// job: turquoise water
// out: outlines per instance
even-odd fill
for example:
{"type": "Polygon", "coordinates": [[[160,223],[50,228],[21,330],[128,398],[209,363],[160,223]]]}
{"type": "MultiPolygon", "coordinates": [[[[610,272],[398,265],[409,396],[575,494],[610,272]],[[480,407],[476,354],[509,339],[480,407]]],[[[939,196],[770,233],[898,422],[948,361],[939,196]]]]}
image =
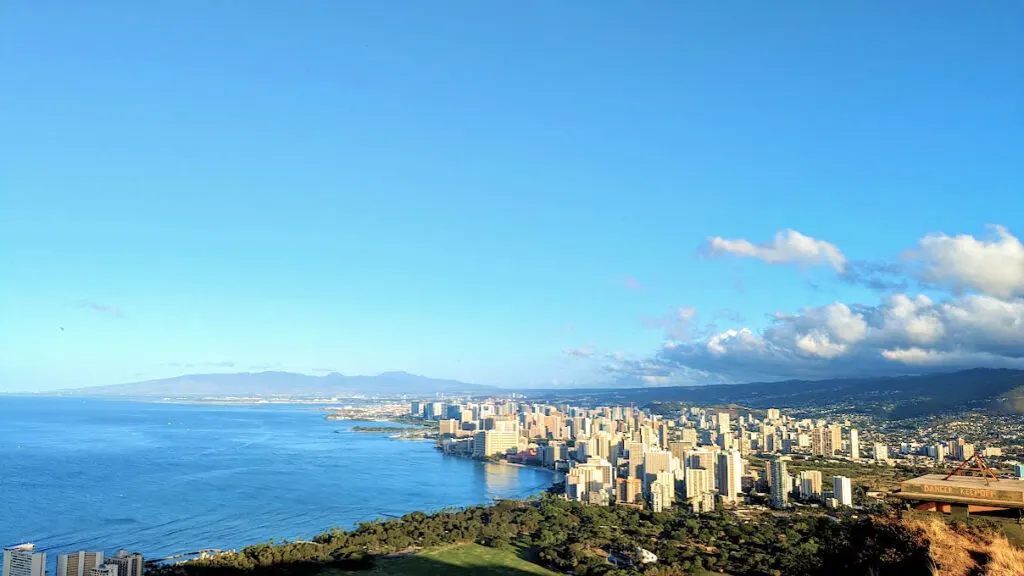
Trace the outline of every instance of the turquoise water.
{"type": "Polygon", "coordinates": [[[51,553],[81,549],[132,549],[151,559],[204,548],[231,549],[273,538],[306,539],[333,526],[351,527],[359,522],[421,510],[485,503],[494,498],[524,497],[550,486],[552,474],[542,470],[483,463],[439,454],[431,442],[391,439],[387,435],[349,432],[359,422],[327,421],[317,408],[302,406],[205,406],[122,402],[61,398],[0,397],[0,546],[29,541],[51,553]]]}

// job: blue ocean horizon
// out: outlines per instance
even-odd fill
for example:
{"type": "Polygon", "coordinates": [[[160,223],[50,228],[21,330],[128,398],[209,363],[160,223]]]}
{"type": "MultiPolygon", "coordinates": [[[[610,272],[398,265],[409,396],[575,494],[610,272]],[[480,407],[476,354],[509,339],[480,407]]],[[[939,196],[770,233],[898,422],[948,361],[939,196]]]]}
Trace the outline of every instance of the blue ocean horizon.
{"type": "Polygon", "coordinates": [[[351,529],[360,522],[449,507],[483,504],[498,498],[521,498],[543,491],[554,480],[550,471],[481,462],[442,455],[431,442],[394,439],[385,434],[350,432],[358,421],[327,421],[320,407],[301,405],[232,406],[130,402],[94,399],[0,396],[0,546],[29,542],[48,552],[51,565],[58,553],[84,549],[110,552],[123,548],[143,553],[148,560],[206,548],[233,549],[273,539],[304,540],[333,527],[351,529]]]}

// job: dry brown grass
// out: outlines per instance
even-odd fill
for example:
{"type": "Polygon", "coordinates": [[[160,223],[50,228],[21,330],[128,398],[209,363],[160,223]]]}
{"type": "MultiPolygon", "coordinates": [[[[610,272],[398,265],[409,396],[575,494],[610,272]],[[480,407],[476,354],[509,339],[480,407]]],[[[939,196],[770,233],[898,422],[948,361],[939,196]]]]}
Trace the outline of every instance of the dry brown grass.
{"type": "Polygon", "coordinates": [[[1004,536],[995,533],[955,528],[938,518],[926,520],[913,520],[906,523],[907,527],[928,541],[930,554],[934,565],[932,571],[935,576],[1024,576],[1024,550],[1013,546],[1004,536]]]}

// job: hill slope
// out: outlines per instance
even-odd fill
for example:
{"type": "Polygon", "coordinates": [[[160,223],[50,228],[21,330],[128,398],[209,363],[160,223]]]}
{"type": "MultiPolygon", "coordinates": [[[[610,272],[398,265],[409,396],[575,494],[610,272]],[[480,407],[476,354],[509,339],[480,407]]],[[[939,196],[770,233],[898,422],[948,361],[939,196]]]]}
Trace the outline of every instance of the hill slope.
{"type": "Polygon", "coordinates": [[[261,372],[257,373],[197,374],[163,379],[59,391],[63,394],[87,396],[158,397],[284,395],[300,396],[350,394],[389,395],[401,394],[432,395],[439,392],[448,393],[486,393],[498,390],[492,387],[465,383],[453,380],[436,379],[400,372],[388,372],[375,376],[347,376],[336,373],[318,376],[287,372],[261,372]]]}
{"type": "Polygon", "coordinates": [[[599,389],[551,392],[537,391],[530,395],[548,398],[567,397],[585,397],[595,402],[644,405],[656,402],[677,402],[711,405],[735,404],[760,409],[772,407],[811,408],[834,405],[857,411],[873,413],[899,419],[927,415],[963,407],[996,409],[1002,411],[1024,408],[1017,389],[1024,386],[1024,371],[1004,369],[973,369],[958,372],[896,377],[885,377],[800,381],[767,382],[727,385],[625,389],[599,389]]]}

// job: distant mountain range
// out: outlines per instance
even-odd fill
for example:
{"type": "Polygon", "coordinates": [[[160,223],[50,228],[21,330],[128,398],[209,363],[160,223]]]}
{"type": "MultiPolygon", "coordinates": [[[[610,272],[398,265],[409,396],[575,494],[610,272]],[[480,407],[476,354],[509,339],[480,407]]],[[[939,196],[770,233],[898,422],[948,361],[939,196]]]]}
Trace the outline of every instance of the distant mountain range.
{"type": "Polygon", "coordinates": [[[330,396],[344,394],[395,395],[403,394],[428,396],[438,393],[466,393],[485,394],[500,391],[496,388],[452,380],[430,378],[402,372],[387,372],[374,376],[348,376],[337,373],[315,376],[290,372],[268,371],[255,373],[223,373],[187,375],[163,379],[58,391],[62,394],[84,396],[157,397],[287,395],[294,396],[330,396]]]}
{"type": "MultiPolygon", "coordinates": [[[[546,390],[517,390],[536,400],[647,406],[658,403],[677,402],[702,405],[737,405],[757,409],[773,407],[811,410],[829,406],[898,419],[936,414],[961,408],[982,408],[995,411],[1024,413],[1024,371],[1003,369],[974,369],[957,372],[912,376],[857,378],[804,381],[798,380],[721,385],[632,388],[606,388],[546,390]]],[[[373,376],[347,376],[336,373],[319,376],[285,372],[184,375],[172,378],[60,391],[64,395],[137,398],[154,397],[295,396],[328,396],[358,394],[383,396],[406,395],[428,397],[437,393],[482,395],[507,394],[513,390],[443,379],[437,379],[400,372],[388,372],[373,376]]]]}
{"type": "Polygon", "coordinates": [[[703,405],[737,405],[758,409],[773,407],[813,410],[829,406],[840,407],[844,410],[898,419],[926,416],[967,408],[978,408],[993,412],[1024,413],[1024,370],[978,368],[956,372],[908,376],[834,379],[813,381],[796,380],[725,385],[687,386],[616,389],[583,389],[551,391],[527,391],[528,396],[556,400],[571,400],[597,404],[611,404],[647,406],[656,403],[676,402],[703,405]]]}

